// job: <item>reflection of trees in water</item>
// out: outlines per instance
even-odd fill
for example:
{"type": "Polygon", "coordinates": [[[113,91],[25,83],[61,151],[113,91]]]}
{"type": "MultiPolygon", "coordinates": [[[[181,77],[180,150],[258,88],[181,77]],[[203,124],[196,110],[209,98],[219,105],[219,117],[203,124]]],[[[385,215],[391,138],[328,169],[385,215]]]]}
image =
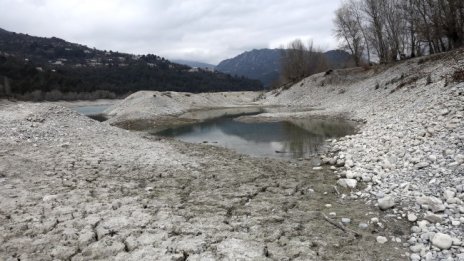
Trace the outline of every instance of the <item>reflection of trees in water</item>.
{"type": "Polygon", "coordinates": [[[306,155],[311,155],[317,152],[324,140],[324,138],[318,135],[309,132],[304,129],[290,123],[283,123],[283,128],[285,137],[282,142],[285,152],[290,152],[293,157],[302,157],[306,155]]]}
{"type": "Polygon", "coordinates": [[[312,120],[294,120],[289,123],[284,123],[283,127],[285,138],[283,143],[285,151],[292,153],[293,157],[302,157],[306,155],[312,155],[317,153],[325,140],[329,138],[339,137],[354,133],[355,129],[353,125],[345,121],[323,120],[316,119],[312,120]]]}
{"type": "Polygon", "coordinates": [[[323,136],[328,138],[345,136],[351,134],[355,133],[355,128],[354,124],[348,121],[344,120],[334,120],[312,119],[295,119],[290,121],[291,123],[308,131],[314,134],[314,135],[323,136]]]}
{"type": "Polygon", "coordinates": [[[348,122],[339,120],[322,120],[318,119],[306,120],[294,120],[287,122],[246,123],[235,121],[230,117],[226,117],[200,123],[169,129],[157,135],[177,137],[184,135],[188,135],[202,137],[211,133],[219,131],[225,134],[223,138],[225,140],[232,136],[240,138],[252,143],[266,143],[277,142],[283,145],[283,151],[290,154],[289,156],[296,158],[317,153],[324,141],[329,138],[339,137],[354,133],[355,129],[353,125],[348,122]]]}

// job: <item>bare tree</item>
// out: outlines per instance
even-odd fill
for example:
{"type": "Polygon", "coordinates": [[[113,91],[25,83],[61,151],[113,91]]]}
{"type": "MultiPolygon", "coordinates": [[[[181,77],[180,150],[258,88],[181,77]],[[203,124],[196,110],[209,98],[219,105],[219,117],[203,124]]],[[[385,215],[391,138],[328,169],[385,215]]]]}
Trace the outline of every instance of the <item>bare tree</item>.
{"type": "Polygon", "coordinates": [[[367,61],[369,65],[371,62],[371,48],[367,32],[367,26],[365,26],[364,17],[364,15],[362,11],[362,5],[361,1],[355,0],[349,0],[346,4],[351,11],[351,13],[354,17],[356,20],[361,31],[363,37],[363,41],[365,48],[367,56],[367,61]]]}
{"type": "Polygon", "coordinates": [[[346,0],[336,12],[335,25],[335,31],[338,39],[344,43],[344,47],[354,55],[359,55],[358,39],[362,39],[361,44],[363,48],[361,55],[367,54],[369,61],[371,54],[375,54],[379,62],[384,63],[407,57],[413,57],[429,53],[430,54],[447,51],[464,46],[464,0],[458,0],[346,0]]]}
{"type": "Polygon", "coordinates": [[[334,21],[335,27],[335,34],[337,38],[343,41],[342,48],[348,50],[352,55],[354,59],[356,66],[360,66],[362,59],[363,52],[364,48],[363,35],[362,29],[356,15],[353,10],[348,7],[348,3],[344,3],[336,12],[336,16],[334,21]]]}
{"type": "Polygon", "coordinates": [[[306,46],[299,38],[290,43],[287,47],[282,47],[281,64],[281,83],[293,83],[298,81],[315,73],[321,72],[327,69],[328,67],[326,59],[323,53],[314,49],[313,41],[309,41],[306,46]]]}

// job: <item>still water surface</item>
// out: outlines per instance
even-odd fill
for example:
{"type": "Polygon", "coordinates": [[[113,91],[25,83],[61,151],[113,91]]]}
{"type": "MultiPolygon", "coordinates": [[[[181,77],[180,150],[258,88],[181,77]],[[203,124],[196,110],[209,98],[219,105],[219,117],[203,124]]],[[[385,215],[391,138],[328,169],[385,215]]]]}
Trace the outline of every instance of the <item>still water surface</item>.
{"type": "Polygon", "coordinates": [[[83,106],[75,107],[74,110],[84,115],[95,115],[103,113],[103,111],[110,107],[110,105],[93,105],[89,106],[83,106]]]}
{"type": "Polygon", "coordinates": [[[199,123],[166,129],[160,132],[154,133],[159,136],[172,137],[184,141],[192,143],[209,143],[231,149],[241,153],[259,157],[285,158],[289,159],[296,158],[310,157],[319,152],[325,140],[327,139],[345,136],[355,132],[355,125],[351,122],[340,120],[303,119],[287,121],[269,122],[241,122],[236,120],[239,115],[228,115],[221,117],[204,121],[199,123]]]}
{"type": "Polygon", "coordinates": [[[111,105],[106,104],[104,105],[96,105],[84,106],[74,107],[73,109],[78,112],[91,118],[100,121],[104,121],[107,119],[106,118],[103,114],[104,110],[105,110],[111,106],[111,105]]]}

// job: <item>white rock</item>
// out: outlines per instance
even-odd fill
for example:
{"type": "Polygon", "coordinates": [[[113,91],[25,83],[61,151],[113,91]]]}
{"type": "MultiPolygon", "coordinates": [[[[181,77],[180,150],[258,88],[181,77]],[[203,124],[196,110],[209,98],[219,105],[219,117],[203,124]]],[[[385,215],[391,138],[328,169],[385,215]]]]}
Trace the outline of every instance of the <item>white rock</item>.
{"type": "Polygon", "coordinates": [[[422,169],[425,168],[429,166],[429,163],[427,162],[422,162],[418,163],[415,167],[418,169],[422,169]]]}
{"type": "Polygon", "coordinates": [[[452,239],[449,235],[441,233],[436,233],[432,239],[432,244],[437,247],[441,249],[447,249],[451,248],[453,240],[452,239]]]}
{"type": "Polygon", "coordinates": [[[357,226],[361,229],[367,229],[369,227],[368,224],[364,223],[361,223],[357,226]]]}
{"type": "Polygon", "coordinates": [[[419,253],[420,252],[424,249],[424,245],[422,244],[416,244],[418,245],[414,245],[410,247],[411,252],[415,253],[419,253]]]}
{"type": "Polygon", "coordinates": [[[357,184],[357,180],[353,179],[341,179],[337,181],[337,184],[341,186],[341,187],[348,188],[356,188],[357,184]]]}
{"type": "Polygon", "coordinates": [[[417,221],[417,216],[413,213],[408,213],[407,217],[408,219],[408,221],[413,222],[417,221]]]}
{"type": "Polygon", "coordinates": [[[344,225],[350,224],[351,223],[351,219],[347,218],[342,218],[341,221],[344,225]]]}
{"type": "Polygon", "coordinates": [[[351,160],[346,160],[345,165],[346,167],[350,168],[354,167],[354,162],[351,160]]]}
{"type": "Polygon", "coordinates": [[[386,196],[378,200],[378,207],[382,210],[386,210],[391,208],[395,206],[395,200],[390,196],[386,196]]]}
{"type": "Polygon", "coordinates": [[[388,240],[387,238],[382,236],[378,236],[376,239],[376,240],[379,244],[383,244],[389,241],[388,240]]]}
{"type": "Polygon", "coordinates": [[[420,261],[421,259],[420,255],[419,255],[415,253],[414,253],[410,255],[410,260],[413,261],[420,261]]]}
{"type": "Polygon", "coordinates": [[[417,223],[419,227],[422,231],[424,231],[428,230],[427,226],[430,224],[429,221],[425,220],[420,220],[422,221],[418,221],[417,223]]]}
{"type": "Polygon", "coordinates": [[[461,246],[462,245],[462,241],[457,238],[453,238],[453,243],[451,243],[455,246],[461,246]]]}
{"type": "Polygon", "coordinates": [[[429,196],[424,196],[416,199],[418,204],[423,205],[427,205],[432,212],[440,212],[445,210],[445,207],[442,201],[439,199],[435,197],[429,196]]]}
{"type": "Polygon", "coordinates": [[[426,214],[424,218],[425,219],[430,222],[433,223],[439,223],[443,222],[443,217],[440,215],[439,215],[432,213],[430,213],[430,212],[426,214]]]}
{"type": "Polygon", "coordinates": [[[444,198],[448,200],[449,199],[454,198],[456,194],[455,192],[450,190],[446,190],[443,194],[444,198]]]}
{"type": "Polygon", "coordinates": [[[346,171],[345,176],[346,178],[351,179],[355,178],[355,174],[351,171],[347,170],[349,171],[346,171]]]}

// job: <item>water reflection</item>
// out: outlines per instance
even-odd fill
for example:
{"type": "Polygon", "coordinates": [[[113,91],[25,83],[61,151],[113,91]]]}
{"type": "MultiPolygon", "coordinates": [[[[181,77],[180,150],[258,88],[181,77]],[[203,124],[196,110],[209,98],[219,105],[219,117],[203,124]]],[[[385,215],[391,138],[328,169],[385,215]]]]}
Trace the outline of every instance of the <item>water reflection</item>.
{"type": "Polygon", "coordinates": [[[74,107],[74,110],[95,120],[102,122],[107,120],[106,116],[103,114],[104,110],[105,110],[111,106],[109,105],[91,105],[89,106],[82,106],[74,107]]]}
{"type": "Polygon", "coordinates": [[[318,153],[325,139],[343,136],[354,133],[355,129],[353,124],[349,122],[341,120],[322,120],[318,119],[304,120],[297,120],[278,122],[262,122],[248,123],[235,121],[233,117],[228,116],[206,121],[201,123],[167,129],[155,134],[160,136],[173,137],[187,142],[196,143],[206,142],[216,144],[228,148],[233,149],[241,153],[262,157],[293,158],[298,158],[311,156],[318,153]]]}
{"type": "Polygon", "coordinates": [[[89,106],[79,106],[74,108],[74,110],[84,115],[93,115],[102,114],[104,111],[105,110],[111,106],[109,105],[91,105],[89,106]]]}

